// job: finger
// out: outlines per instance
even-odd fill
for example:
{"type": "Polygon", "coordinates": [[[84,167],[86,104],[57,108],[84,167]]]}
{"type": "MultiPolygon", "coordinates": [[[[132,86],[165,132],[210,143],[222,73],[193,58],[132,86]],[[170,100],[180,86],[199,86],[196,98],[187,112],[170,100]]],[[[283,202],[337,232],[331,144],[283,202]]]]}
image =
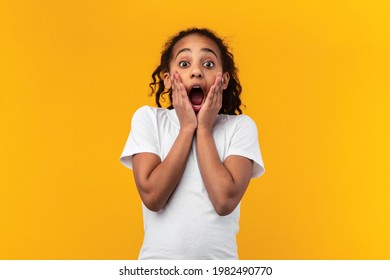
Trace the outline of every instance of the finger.
{"type": "Polygon", "coordinates": [[[178,72],[177,72],[174,74],[175,78],[176,92],[176,96],[178,104],[178,106],[183,107],[188,107],[187,109],[192,106],[191,105],[185,87],[178,72]]]}
{"type": "Polygon", "coordinates": [[[181,97],[185,99],[187,98],[187,93],[186,91],[180,75],[177,71],[175,74],[175,75],[177,82],[178,87],[180,94],[181,97]]]}
{"type": "Polygon", "coordinates": [[[218,74],[214,83],[210,88],[209,92],[207,96],[206,101],[209,100],[211,102],[213,101],[216,89],[218,82],[218,74]]]}
{"type": "Polygon", "coordinates": [[[184,85],[180,84],[180,77],[176,72],[173,76],[174,78],[173,82],[175,87],[175,91],[173,95],[175,96],[175,98],[176,106],[181,107],[183,106],[183,97],[182,90],[183,86],[184,85]]]}
{"type": "Polygon", "coordinates": [[[216,104],[218,104],[219,98],[220,94],[221,96],[222,84],[222,78],[220,73],[218,73],[218,74],[215,81],[214,85],[212,87],[212,92],[210,100],[214,106],[215,103],[216,104]]]}
{"type": "Polygon", "coordinates": [[[201,107],[206,107],[210,105],[208,104],[212,104],[213,97],[214,93],[215,85],[211,86],[211,87],[208,94],[207,93],[206,99],[203,106],[201,107]]]}
{"type": "Polygon", "coordinates": [[[218,84],[219,89],[218,87],[217,98],[217,103],[220,107],[222,105],[223,91],[223,78],[221,75],[219,85],[218,84]]]}
{"type": "Polygon", "coordinates": [[[182,99],[183,94],[182,90],[183,92],[183,85],[181,81],[180,77],[178,73],[175,73],[175,84],[176,88],[177,98],[182,99]]]}
{"type": "Polygon", "coordinates": [[[216,105],[218,109],[218,113],[222,107],[223,95],[223,91],[222,87],[220,91],[217,95],[216,101],[216,105]]]}
{"type": "Polygon", "coordinates": [[[176,93],[177,90],[177,83],[175,75],[175,73],[172,77],[172,87],[176,93]]]}
{"type": "Polygon", "coordinates": [[[222,73],[219,73],[217,78],[217,82],[218,90],[217,90],[219,94],[222,90],[223,86],[223,80],[222,73]]]}
{"type": "Polygon", "coordinates": [[[181,77],[179,73],[176,71],[174,75],[176,79],[178,82],[178,83],[182,83],[181,77]]]}
{"type": "Polygon", "coordinates": [[[177,95],[177,89],[175,75],[172,75],[171,80],[172,97],[174,105],[174,106],[177,105],[178,100],[177,95]]]}

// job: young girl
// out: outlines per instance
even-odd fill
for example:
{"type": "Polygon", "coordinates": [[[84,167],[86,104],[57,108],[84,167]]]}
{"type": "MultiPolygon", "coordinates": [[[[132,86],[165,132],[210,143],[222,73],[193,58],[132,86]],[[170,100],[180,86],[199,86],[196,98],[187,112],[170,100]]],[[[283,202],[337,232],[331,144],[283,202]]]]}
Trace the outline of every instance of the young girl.
{"type": "Polygon", "coordinates": [[[232,55],[222,40],[209,30],[193,28],[179,33],[168,41],[162,53],[161,62],[152,75],[153,81],[150,85],[159,108],[145,106],[137,110],[133,116],[131,131],[121,158],[122,163],[133,170],[136,185],[143,203],[144,240],[139,259],[237,259],[236,235],[238,231],[240,209],[239,205],[251,178],[260,176],[264,170],[258,141],[256,124],[247,116],[241,115],[240,100],[241,87],[232,55]],[[168,94],[171,105],[166,109],[161,108],[160,100],[164,100],[164,94],[168,94]]]}

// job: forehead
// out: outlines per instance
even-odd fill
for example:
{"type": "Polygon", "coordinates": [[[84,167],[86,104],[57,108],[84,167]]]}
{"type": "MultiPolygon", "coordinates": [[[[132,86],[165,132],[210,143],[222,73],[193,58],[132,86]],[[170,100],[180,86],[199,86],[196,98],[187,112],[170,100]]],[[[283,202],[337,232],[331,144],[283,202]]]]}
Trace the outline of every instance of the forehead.
{"type": "Polygon", "coordinates": [[[211,39],[205,36],[198,34],[191,34],[181,39],[177,42],[173,48],[172,52],[173,58],[182,50],[185,49],[189,49],[192,51],[200,51],[206,49],[210,49],[216,53],[219,60],[220,56],[220,51],[218,45],[211,39]]]}

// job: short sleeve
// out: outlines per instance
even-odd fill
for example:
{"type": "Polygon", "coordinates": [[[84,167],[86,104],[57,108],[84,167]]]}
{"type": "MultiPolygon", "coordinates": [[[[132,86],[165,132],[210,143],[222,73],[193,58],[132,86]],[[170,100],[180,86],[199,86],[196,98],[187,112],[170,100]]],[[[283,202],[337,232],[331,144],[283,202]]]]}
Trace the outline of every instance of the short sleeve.
{"type": "Polygon", "coordinates": [[[135,112],[132,118],[131,125],[131,130],[126,143],[124,149],[120,158],[121,163],[127,167],[132,169],[132,156],[135,154],[145,152],[153,153],[159,156],[159,150],[157,134],[157,125],[155,113],[152,108],[147,106],[143,106],[135,112]]]}
{"type": "Polygon", "coordinates": [[[264,166],[259,144],[258,137],[258,133],[256,125],[253,120],[249,117],[245,115],[240,115],[235,126],[229,147],[226,156],[227,157],[231,155],[237,155],[245,157],[253,161],[253,165],[252,178],[260,177],[264,172],[264,166]]]}

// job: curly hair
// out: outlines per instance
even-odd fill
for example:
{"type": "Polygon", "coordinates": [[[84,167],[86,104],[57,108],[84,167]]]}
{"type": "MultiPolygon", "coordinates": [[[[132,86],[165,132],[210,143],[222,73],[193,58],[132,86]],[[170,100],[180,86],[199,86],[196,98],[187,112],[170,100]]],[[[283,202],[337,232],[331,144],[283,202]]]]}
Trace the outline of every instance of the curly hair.
{"type": "Polygon", "coordinates": [[[155,94],[155,100],[158,107],[162,107],[160,101],[165,101],[164,95],[168,94],[171,105],[167,109],[173,109],[172,100],[172,93],[171,89],[165,89],[163,75],[169,71],[169,65],[172,58],[172,51],[176,43],[183,38],[190,35],[195,34],[207,37],[216,43],[221,52],[222,67],[224,72],[228,72],[230,76],[229,82],[227,87],[223,92],[222,106],[218,114],[236,115],[242,113],[240,108],[241,104],[240,95],[242,91],[242,87],[237,74],[238,70],[235,65],[233,54],[229,51],[227,46],[224,41],[208,29],[191,28],[180,32],[169,39],[165,45],[161,55],[160,65],[156,68],[152,74],[152,81],[149,85],[151,89],[151,96],[155,94]]]}

